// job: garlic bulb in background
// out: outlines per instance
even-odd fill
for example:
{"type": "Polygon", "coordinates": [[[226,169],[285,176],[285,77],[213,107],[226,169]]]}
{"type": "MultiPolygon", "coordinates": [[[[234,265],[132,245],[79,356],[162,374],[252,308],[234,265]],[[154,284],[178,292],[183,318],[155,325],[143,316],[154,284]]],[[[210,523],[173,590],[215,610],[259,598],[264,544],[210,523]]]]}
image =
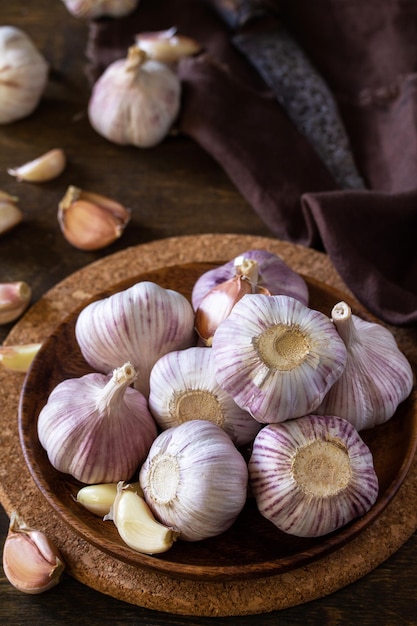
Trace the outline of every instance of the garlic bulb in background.
{"type": "Polygon", "coordinates": [[[155,364],[151,372],[150,383],[149,408],[157,423],[163,430],[191,420],[207,420],[221,427],[226,431],[237,446],[244,445],[252,441],[261,426],[248,412],[241,409],[234,401],[232,397],[219,386],[215,378],[215,374],[212,351],[203,347],[192,347],[185,350],[170,352],[159,359],[155,364]]]}
{"type": "Polygon", "coordinates": [[[97,371],[107,374],[122,362],[130,361],[138,373],[134,384],[147,398],[149,394],[149,378],[152,367],[159,358],[168,352],[190,347],[195,344],[196,339],[193,326],[194,314],[191,305],[183,295],[173,290],[165,289],[150,281],[144,281],[136,284],[128,289],[118,292],[107,298],[91,303],[80,312],[75,327],[76,339],[86,361],[97,371]]]}
{"type": "Polygon", "coordinates": [[[137,374],[131,364],[127,363],[114,371],[111,377],[96,373],[88,374],[78,378],[64,380],[54,388],[39,415],[37,427],[39,441],[47,453],[51,465],[60,472],[69,474],[81,482],[88,484],[117,482],[121,480],[129,480],[133,473],[144,460],[157,433],[155,422],[149,412],[146,400],[141,393],[130,387],[137,374]]]}
{"type": "Polygon", "coordinates": [[[324,416],[309,415],[280,424],[271,424],[263,428],[255,439],[248,467],[251,487],[260,513],[284,532],[301,537],[317,537],[330,533],[370,510],[377,498],[379,486],[371,452],[352,425],[344,419],[328,415],[324,416]]]}
{"type": "Polygon", "coordinates": [[[329,389],[342,374],[346,360],[346,348],[330,319],[320,312],[309,308],[294,298],[282,295],[270,296],[256,294],[244,296],[234,307],[228,318],[220,324],[214,335],[212,347],[217,381],[234,399],[239,406],[248,411],[257,420],[262,423],[280,422],[308,414],[317,408],[329,389]]]}
{"type": "Polygon", "coordinates": [[[122,145],[132,145],[143,148],[155,146],[163,140],[170,130],[178,114],[180,106],[181,85],[179,77],[167,65],[148,59],[146,53],[135,46],[131,46],[126,59],[119,59],[110,64],[95,83],[88,106],[88,114],[91,125],[98,133],[110,141],[122,145]]]}
{"type": "Polygon", "coordinates": [[[345,343],[347,350],[347,363],[342,375],[331,388],[316,412],[322,414],[335,414],[346,419],[354,425],[357,430],[363,430],[385,422],[393,416],[399,404],[409,396],[413,387],[413,374],[411,366],[404,354],[399,350],[395,338],[389,330],[380,324],[368,322],[352,314],[350,306],[344,302],[340,302],[333,308],[331,316],[337,331],[345,343]]]}
{"type": "Polygon", "coordinates": [[[47,84],[49,69],[49,65],[32,41],[25,32],[12,26],[0,26],[0,124],[7,124],[23,118],[31,114],[38,105],[47,84]]]}
{"type": "Polygon", "coordinates": [[[198,278],[193,287],[191,300],[194,310],[198,309],[204,296],[215,287],[231,279],[235,276],[240,264],[250,261],[256,261],[258,270],[257,286],[262,287],[274,295],[285,295],[293,297],[307,306],[309,298],[308,287],[303,277],[292,269],[276,254],[260,249],[252,249],[242,253],[232,260],[220,266],[207,271],[198,278]]]}
{"type": "Polygon", "coordinates": [[[135,10],[139,3],[139,0],[62,0],[66,6],[70,14],[78,18],[91,19],[99,18],[104,16],[116,18],[122,17],[129,14],[135,10]]]}
{"type": "Polygon", "coordinates": [[[157,519],[180,533],[180,539],[195,541],[219,535],[231,526],[244,506],[246,500],[248,473],[246,462],[225,431],[211,422],[196,420],[187,422],[162,432],[155,440],[144,463],[140,469],[139,480],[147,503],[157,519]]]}

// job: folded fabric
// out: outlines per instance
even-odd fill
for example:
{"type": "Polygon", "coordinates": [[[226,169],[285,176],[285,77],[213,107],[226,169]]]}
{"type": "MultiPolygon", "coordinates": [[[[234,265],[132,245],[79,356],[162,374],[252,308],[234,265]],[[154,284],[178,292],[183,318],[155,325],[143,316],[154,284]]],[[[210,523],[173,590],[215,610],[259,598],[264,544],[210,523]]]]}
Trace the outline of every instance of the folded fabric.
{"type": "MultiPolygon", "coordinates": [[[[181,61],[178,69],[183,85],[183,99],[178,128],[201,145],[222,166],[236,186],[277,237],[326,251],[345,281],[361,302],[386,322],[401,325],[417,324],[417,118],[416,79],[412,72],[417,60],[417,41],[412,40],[409,20],[417,14],[412,4],[398,0],[341,2],[325,0],[319,4],[270,0],[282,22],[299,41],[332,90],[350,139],[357,165],[368,186],[366,191],[341,190],[311,145],[295,126],[285,110],[248,61],[232,43],[236,35],[207,2],[195,0],[141,0],[138,9],[126,18],[97,20],[90,24],[87,51],[89,77],[93,81],[112,60],[124,56],[136,33],[176,26],[179,32],[197,39],[205,47],[202,55],[181,61]]],[[[250,20],[244,27],[246,35],[252,27],[250,20]]]]}

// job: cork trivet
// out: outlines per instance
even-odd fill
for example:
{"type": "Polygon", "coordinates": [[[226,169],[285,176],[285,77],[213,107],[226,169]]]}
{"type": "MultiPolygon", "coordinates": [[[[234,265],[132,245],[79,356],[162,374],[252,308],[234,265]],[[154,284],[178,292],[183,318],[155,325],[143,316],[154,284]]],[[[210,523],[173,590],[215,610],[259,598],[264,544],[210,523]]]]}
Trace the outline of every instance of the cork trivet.
{"type": "MultiPolygon", "coordinates": [[[[35,485],[25,464],[19,441],[17,415],[20,392],[25,375],[0,369],[1,406],[0,413],[0,499],[8,515],[15,509],[33,526],[44,531],[61,549],[70,575],[95,590],[141,607],[182,615],[223,616],[254,614],[287,608],[327,595],[367,574],[395,552],[417,528],[417,462],[415,457],[405,480],[389,505],[373,523],[337,551],[310,564],[282,574],[247,580],[197,581],[175,578],[121,562],[87,543],[73,532],[50,507],[35,485]]],[[[326,255],[303,247],[267,238],[236,235],[201,235],[166,239],[130,248],[104,258],[70,276],[46,293],[13,328],[4,344],[37,342],[45,339],[72,310],[109,286],[149,270],[182,263],[227,260],[249,248],[263,248],[279,254],[293,269],[313,277],[345,292],[355,301],[326,255]]],[[[401,347],[417,370],[416,330],[392,329],[401,347]]]]}

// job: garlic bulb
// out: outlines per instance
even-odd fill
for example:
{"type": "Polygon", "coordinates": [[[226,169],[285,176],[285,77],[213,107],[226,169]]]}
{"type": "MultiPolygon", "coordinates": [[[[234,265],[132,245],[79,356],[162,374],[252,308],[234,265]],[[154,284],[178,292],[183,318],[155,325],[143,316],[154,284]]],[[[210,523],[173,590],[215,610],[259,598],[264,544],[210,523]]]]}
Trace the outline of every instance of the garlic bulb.
{"type": "Polygon", "coordinates": [[[134,384],[147,398],[149,394],[149,378],[152,367],[159,358],[168,352],[189,347],[195,344],[195,336],[193,326],[194,316],[192,308],[187,299],[176,291],[163,288],[151,281],[144,281],[104,299],[91,303],[80,312],[75,327],[76,338],[84,358],[94,370],[107,374],[121,362],[131,361],[138,374],[134,384]]]}
{"type": "Polygon", "coordinates": [[[121,237],[130,220],[131,211],[118,202],[100,194],[88,192],[70,184],[59,204],[57,217],[59,225],[64,236],[69,243],[79,249],[88,251],[101,249],[109,245],[121,237]]]}
{"type": "Polygon", "coordinates": [[[87,19],[94,19],[102,17],[108,17],[119,18],[127,15],[133,12],[139,4],[139,0],[62,0],[66,6],[70,14],[78,18],[87,19]]]}
{"type": "Polygon", "coordinates": [[[32,41],[22,30],[12,26],[0,26],[0,124],[7,124],[23,118],[31,114],[38,105],[45,89],[48,79],[49,65],[32,41]]]}
{"type": "Polygon", "coordinates": [[[399,349],[392,333],[386,328],[378,323],[368,322],[353,314],[349,305],[344,302],[340,302],[333,308],[331,316],[337,331],[345,343],[347,350],[347,362],[344,372],[331,388],[316,411],[321,414],[335,414],[348,420],[359,431],[385,422],[393,416],[399,404],[409,396],[413,387],[413,372],[410,364],[405,356],[399,349]]]}
{"type": "Polygon", "coordinates": [[[32,295],[32,291],[29,285],[24,281],[16,281],[12,282],[0,283],[0,324],[5,324],[16,320],[28,307],[32,295]]]}
{"type": "Polygon", "coordinates": [[[78,378],[64,380],[54,388],[39,415],[37,428],[39,440],[46,451],[50,462],[56,470],[69,474],[85,484],[118,482],[120,480],[129,480],[133,473],[145,458],[157,432],[155,423],[149,412],[146,400],[140,393],[129,386],[137,375],[131,364],[127,363],[116,369],[111,377],[96,373],[88,374],[78,378]]]}
{"type": "Polygon", "coordinates": [[[46,153],[20,166],[6,170],[11,176],[15,176],[18,181],[36,182],[37,183],[49,181],[59,176],[64,171],[66,164],[66,157],[63,149],[52,149],[46,153]]]}
{"type": "Polygon", "coordinates": [[[282,295],[270,296],[257,294],[244,296],[234,307],[228,318],[220,324],[214,335],[212,345],[217,381],[234,399],[237,404],[261,423],[279,422],[308,414],[318,407],[328,390],[342,374],[346,360],[346,348],[330,319],[320,312],[310,309],[294,298],[282,295]]]}
{"type": "Polygon", "coordinates": [[[215,378],[212,351],[202,347],[192,347],[185,350],[169,352],[158,360],[151,371],[150,380],[149,408],[157,423],[162,430],[175,426],[187,421],[198,419],[211,421],[226,431],[237,446],[244,445],[252,441],[254,437],[260,429],[260,425],[247,411],[243,411],[234,401],[232,397],[219,386],[215,378]]]}
{"type": "Polygon", "coordinates": [[[376,500],[379,487],[371,452],[352,425],[344,419],[329,415],[323,416],[309,415],[279,424],[271,424],[263,428],[255,439],[249,465],[250,484],[260,513],[284,532],[301,537],[317,537],[330,533],[369,511],[376,500]]]}
{"type": "Polygon", "coordinates": [[[142,32],[135,36],[135,42],[138,47],[147,53],[148,58],[167,64],[175,64],[181,59],[185,57],[194,55],[201,51],[202,47],[195,39],[177,33],[177,29],[175,27],[161,31],[142,32]]]}
{"type": "Polygon", "coordinates": [[[206,272],[199,277],[193,287],[191,300],[194,310],[198,309],[205,295],[215,287],[233,278],[240,266],[244,266],[248,261],[256,261],[258,274],[256,281],[257,286],[264,288],[273,295],[288,295],[307,305],[309,300],[308,287],[302,276],[290,268],[279,256],[265,250],[252,249],[241,253],[238,257],[220,266],[206,272]]]}
{"type": "Polygon", "coordinates": [[[155,516],[165,525],[173,528],[180,533],[180,539],[194,541],[216,536],[227,530],[233,523],[246,502],[248,473],[246,462],[225,431],[213,423],[202,420],[193,420],[164,431],[156,438],[143,465],[140,470],[139,479],[145,499],[155,516]]]}
{"type": "Polygon", "coordinates": [[[211,347],[214,333],[218,326],[230,313],[234,306],[245,294],[252,293],[262,293],[265,295],[271,295],[269,291],[258,284],[259,280],[258,264],[256,260],[239,257],[234,260],[235,271],[235,275],[231,278],[217,285],[204,295],[195,313],[195,327],[198,334],[204,345],[211,347]]]}
{"type": "Polygon", "coordinates": [[[11,584],[20,591],[30,594],[39,594],[57,585],[65,568],[64,562],[59,550],[47,536],[42,532],[29,527],[15,511],[11,515],[9,529],[4,546],[3,555],[3,566],[5,575],[11,584]]]}
{"type": "Polygon", "coordinates": [[[88,108],[88,114],[91,125],[98,133],[110,141],[122,145],[132,145],[143,148],[155,146],[165,138],[178,115],[180,104],[181,85],[179,77],[166,65],[156,61],[147,59],[146,53],[134,46],[129,49],[127,58],[117,60],[110,64],[94,85],[88,108]]]}
{"type": "Polygon", "coordinates": [[[7,232],[20,223],[23,219],[23,214],[18,205],[18,198],[0,190],[0,235],[7,232]]]}

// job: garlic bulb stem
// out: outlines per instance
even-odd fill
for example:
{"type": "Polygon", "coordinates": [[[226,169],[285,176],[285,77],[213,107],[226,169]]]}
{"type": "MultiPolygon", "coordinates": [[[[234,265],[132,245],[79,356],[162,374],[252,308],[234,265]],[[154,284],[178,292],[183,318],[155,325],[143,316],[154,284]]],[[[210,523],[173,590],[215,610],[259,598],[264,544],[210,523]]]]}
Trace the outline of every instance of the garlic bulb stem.
{"type": "Polygon", "coordinates": [[[99,393],[96,403],[96,409],[101,413],[108,412],[113,403],[118,403],[125,393],[126,387],[135,381],[137,374],[131,363],[128,362],[119,368],[115,369],[111,378],[99,393]]]}

